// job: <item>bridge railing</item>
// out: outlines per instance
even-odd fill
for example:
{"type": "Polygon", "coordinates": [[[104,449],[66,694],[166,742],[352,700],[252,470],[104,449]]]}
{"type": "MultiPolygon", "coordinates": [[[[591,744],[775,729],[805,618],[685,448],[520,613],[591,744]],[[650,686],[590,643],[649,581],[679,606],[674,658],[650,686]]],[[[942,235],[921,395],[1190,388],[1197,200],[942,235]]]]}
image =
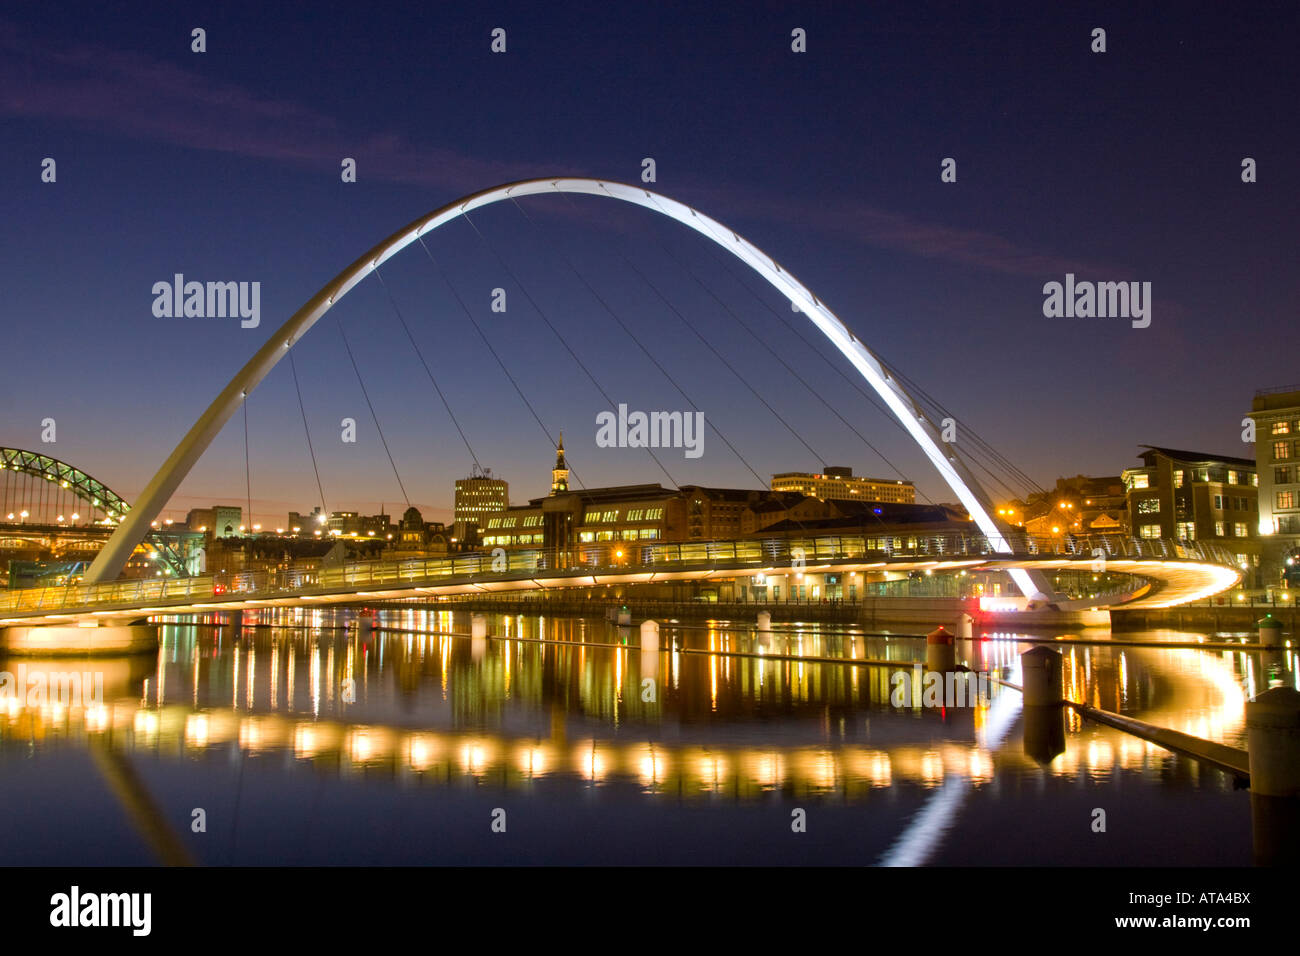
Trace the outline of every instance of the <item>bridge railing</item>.
{"type": "Polygon", "coordinates": [[[1097,561],[1111,559],[1194,561],[1237,568],[1236,558],[1225,548],[1211,543],[1103,535],[1049,538],[1011,530],[1001,540],[970,533],[905,534],[899,533],[756,538],[683,542],[620,541],[578,544],[560,552],[537,549],[460,554],[441,558],[368,561],[313,570],[254,571],[183,578],[166,577],[133,579],[94,585],[75,584],[0,592],[0,612],[56,612],[65,608],[126,606],[148,609],[151,605],[221,603],[240,596],[259,597],[395,585],[435,584],[449,578],[477,580],[586,573],[628,573],[717,568],[732,570],[802,567],[814,570],[824,562],[857,560],[884,564],[892,560],[981,561],[999,556],[1097,561]]]}

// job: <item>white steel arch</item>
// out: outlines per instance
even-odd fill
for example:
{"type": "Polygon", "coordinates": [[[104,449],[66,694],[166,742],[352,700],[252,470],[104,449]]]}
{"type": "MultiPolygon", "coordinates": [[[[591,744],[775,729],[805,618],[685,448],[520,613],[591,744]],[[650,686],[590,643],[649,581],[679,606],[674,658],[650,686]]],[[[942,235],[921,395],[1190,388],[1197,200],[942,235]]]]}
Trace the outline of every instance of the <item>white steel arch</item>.
{"type": "MultiPolygon", "coordinates": [[[[248,362],[195,423],[150,482],[84,577],[88,584],[116,579],[153,521],[193,466],[248,394],[287,352],[334,304],[378,266],[427,233],[472,210],[508,199],[546,193],[588,194],[625,201],[660,213],[703,235],[740,259],[793,303],[845,355],[909,433],[999,553],[1013,552],[1001,526],[992,517],[993,503],[969,469],[942,440],[937,425],[926,418],[915,401],[887,371],[877,357],[808,289],[771,257],[721,223],[684,204],[640,186],[586,178],[549,178],[522,181],[490,188],[460,199],[416,220],[372,248],[337,275],[295,313],[248,362]]],[[[1050,600],[1055,596],[1042,575],[1024,570],[1009,571],[1021,591],[1032,600],[1050,600]]]]}

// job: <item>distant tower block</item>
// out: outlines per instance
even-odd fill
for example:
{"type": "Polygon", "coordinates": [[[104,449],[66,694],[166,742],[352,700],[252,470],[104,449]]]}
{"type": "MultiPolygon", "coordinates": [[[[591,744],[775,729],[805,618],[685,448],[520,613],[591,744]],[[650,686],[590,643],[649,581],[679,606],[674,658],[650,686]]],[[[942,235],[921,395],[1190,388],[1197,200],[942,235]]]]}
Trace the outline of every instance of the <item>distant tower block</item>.
{"type": "Polygon", "coordinates": [[[486,517],[506,510],[509,504],[508,481],[493,477],[491,470],[474,466],[471,476],[455,481],[455,503],[454,520],[461,529],[468,525],[482,526],[486,517]]]}

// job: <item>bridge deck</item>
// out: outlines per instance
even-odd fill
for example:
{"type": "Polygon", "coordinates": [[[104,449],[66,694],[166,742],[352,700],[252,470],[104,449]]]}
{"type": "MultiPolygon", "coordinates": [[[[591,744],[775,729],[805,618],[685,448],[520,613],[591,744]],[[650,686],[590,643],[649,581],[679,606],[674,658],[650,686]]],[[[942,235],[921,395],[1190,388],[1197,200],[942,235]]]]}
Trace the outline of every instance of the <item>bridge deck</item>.
{"type": "Polygon", "coordinates": [[[470,593],[601,586],[767,574],[854,572],[881,577],[915,571],[1039,569],[1044,571],[1088,568],[1132,576],[1126,585],[1069,607],[1166,606],[1203,598],[1235,584],[1240,575],[1230,554],[1211,545],[1105,537],[1064,541],[1017,535],[996,550],[983,535],[847,536],[648,544],[631,542],[581,547],[564,556],[536,550],[460,555],[447,558],[365,562],[306,572],[249,572],[231,575],[126,580],[105,584],[23,589],[0,594],[0,623],[26,624],[305,603],[355,603],[359,598],[386,599],[470,593]]]}

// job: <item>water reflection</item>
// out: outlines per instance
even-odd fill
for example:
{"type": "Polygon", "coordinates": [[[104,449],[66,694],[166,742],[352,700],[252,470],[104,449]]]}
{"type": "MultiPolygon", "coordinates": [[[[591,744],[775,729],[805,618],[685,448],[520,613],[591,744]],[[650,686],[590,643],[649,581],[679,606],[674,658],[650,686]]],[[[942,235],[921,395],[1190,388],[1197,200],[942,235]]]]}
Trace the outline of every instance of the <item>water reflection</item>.
{"type": "MultiPolygon", "coordinates": [[[[336,610],[293,611],[262,626],[229,627],[220,617],[165,626],[157,658],[24,661],[28,669],[103,671],[103,700],[67,704],[7,697],[0,709],[0,752],[21,744],[51,750],[102,741],[116,751],[184,763],[225,758],[284,759],[310,775],[396,780],[404,786],[486,785],[525,795],[544,782],[682,800],[822,797],[852,805],[886,793],[944,791],[942,800],[921,801],[911,828],[895,829],[884,861],[916,862],[931,854],[969,794],[1000,783],[1050,777],[1080,788],[1130,774],[1150,788],[1232,789],[1226,777],[1112,729],[1084,723],[1068,708],[1063,751],[1044,767],[1020,747],[1021,704],[1018,692],[995,684],[990,699],[965,707],[891,706],[891,676],[924,659],[925,642],[840,626],[786,625],[760,635],[744,623],[662,624],[659,652],[641,651],[637,631],[590,619],[490,617],[488,640],[471,640],[468,615],[413,608],[380,613],[372,624],[336,610]],[[896,662],[892,668],[842,662],[896,662]]],[[[1066,696],[1229,745],[1244,746],[1244,702],[1271,681],[1295,681],[1295,652],[1259,652],[1096,643],[1063,646],[1066,696]]],[[[958,643],[958,660],[1016,682],[1023,642],[1011,634],[958,643]]],[[[1155,632],[1122,637],[1175,643],[1202,640],[1208,635],[1155,632]]]]}

